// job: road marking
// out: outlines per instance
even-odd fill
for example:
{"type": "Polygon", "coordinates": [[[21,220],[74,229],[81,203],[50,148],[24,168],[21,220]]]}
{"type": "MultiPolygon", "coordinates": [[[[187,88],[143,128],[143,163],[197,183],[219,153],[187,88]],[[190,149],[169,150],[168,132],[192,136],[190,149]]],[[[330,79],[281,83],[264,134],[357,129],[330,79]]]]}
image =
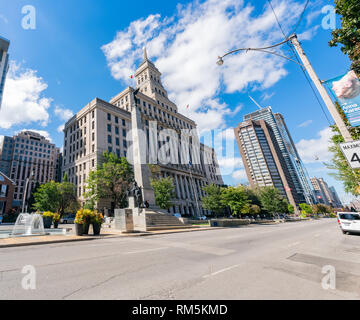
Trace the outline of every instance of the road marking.
{"type": "Polygon", "coordinates": [[[238,265],[234,265],[220,270],[209,274],[203,276],[203,278],[208,278],[224,272],[228,271],[240,266],[239,263],[238,265]]]}
{"type": "Polygon", "coordinates": [[[158,248],[155,248],[143,250],[134,251],[128,252],[123,253],[125,254],[131,254],[144,253],[153,251],[157,251],[169,248],[167,247],[162,247],[158,248]]]}

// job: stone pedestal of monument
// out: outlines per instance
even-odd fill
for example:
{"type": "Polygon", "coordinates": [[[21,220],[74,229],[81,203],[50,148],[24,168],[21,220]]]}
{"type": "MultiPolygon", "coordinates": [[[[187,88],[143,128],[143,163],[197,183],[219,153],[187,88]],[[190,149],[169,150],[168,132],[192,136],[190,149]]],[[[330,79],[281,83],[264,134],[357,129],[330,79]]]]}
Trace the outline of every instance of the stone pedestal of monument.
{"type": "Polygon", "coordinates": [[[133,215],[132,209],[115,209],[115,229],[122,231],[120,232],[129,233],[134,232],[133,215]]]}
{"type": "Polygon", "coordinates": [[[115,229],[119,230],[125,233],[137,232],[146,231],[146,209],[136,207],[136,202],[134,197],[129,197],[128,200],[129,204],[129,208],[123,209],[115,209],[115,229]]]}

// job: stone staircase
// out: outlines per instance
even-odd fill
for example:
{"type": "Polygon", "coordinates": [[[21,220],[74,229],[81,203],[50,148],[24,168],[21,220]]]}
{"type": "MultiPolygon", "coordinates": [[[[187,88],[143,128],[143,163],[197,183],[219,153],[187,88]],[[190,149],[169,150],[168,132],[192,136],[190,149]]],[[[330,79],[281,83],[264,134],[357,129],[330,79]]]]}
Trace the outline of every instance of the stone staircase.
{"type": "Polygon", "coordinates": [[[188,225],[184,224],[181,220],[171,214],[154,212],[146,212],[146,220],[147,230],[150,231],[162,230],[171,229],[183,229],[192,228],[192,225],[188,225]]]}

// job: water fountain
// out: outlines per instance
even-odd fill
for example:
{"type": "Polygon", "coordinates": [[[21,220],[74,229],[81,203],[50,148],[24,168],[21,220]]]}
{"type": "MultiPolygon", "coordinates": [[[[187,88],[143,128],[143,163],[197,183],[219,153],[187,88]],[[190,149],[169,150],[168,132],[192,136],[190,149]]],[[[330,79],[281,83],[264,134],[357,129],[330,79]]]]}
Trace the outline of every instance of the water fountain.
{"type": "Polygon", "coordinates": [[[15,224],[11,235],[12,237],[21,236],[25,236],[44,235],[46,234],[44,228],[43,219],[41,215],[39,214],[35,214],[21,213],[18,217],[15,224]]]}

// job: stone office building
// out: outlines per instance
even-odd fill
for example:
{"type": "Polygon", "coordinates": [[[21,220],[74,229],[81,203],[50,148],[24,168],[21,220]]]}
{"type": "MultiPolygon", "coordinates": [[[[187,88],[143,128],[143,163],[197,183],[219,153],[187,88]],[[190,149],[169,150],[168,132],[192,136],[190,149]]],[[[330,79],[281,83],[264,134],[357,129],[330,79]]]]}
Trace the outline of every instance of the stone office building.
{"type": "MultiPolygon", "coordinates": [[[[161,73],[148,58],[145,49],[144,54],[144,60],[136,71],[135,77],[137,85],[136,89],[128,87],[108,102],[97,98],[92,101],[82,109],[65,124],[64,135],[63,174],[67,173],[70,181],[77,186],[77,193],[79,200],[84,201],[84,193],[86,189],[86,180],[90,172],[96,168],[101,162],[103,151],[114,152],[119,157],[127,157],[132,162],[132,147],[131,130],[139,125],[133,125],[132,112],[136,108],[141,118],[139,136],[147,142],[145,150],[140,150],[145,154],[147,164],[156,164],[160,170],[158,177],[172,177],[176,188],[176,197],[173,201],[174,205],[170,210],[171,213],[180,213],[184,215],[199,215],[208,213],[201,206],[201,198],[204,194],[202,187],[211,183],[223,185],[216,154],[213,148],[200,144],[196,131],[196,123],[192,120],[179,113],[176,105],[168,99],[167,93],[161,82],[161,73]]],[[[114,204],[103,200],[98,205],[99,209],[105,208],[113,210],[114,204]]]]}
{"type": "Polygon", "coordinates": [[[26,191],[27,200],[31,193],[37,183],[42,184],[46,183],[52,180],[58,181],[61,163],[59,162],[60,150],[56,146],[43,136],[36,132],[28,131],[23,131],[12,137],[5,136],[0,143],[0,170],[16,183],[14,194],[14,206],[20,207],[26,191]],[[29,188],[26,190],[26,182],[29,178],[29,188]]]}

